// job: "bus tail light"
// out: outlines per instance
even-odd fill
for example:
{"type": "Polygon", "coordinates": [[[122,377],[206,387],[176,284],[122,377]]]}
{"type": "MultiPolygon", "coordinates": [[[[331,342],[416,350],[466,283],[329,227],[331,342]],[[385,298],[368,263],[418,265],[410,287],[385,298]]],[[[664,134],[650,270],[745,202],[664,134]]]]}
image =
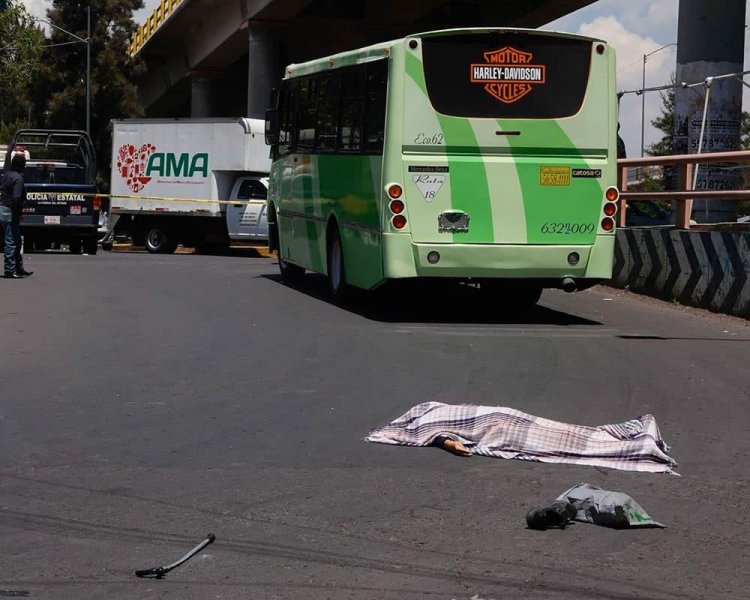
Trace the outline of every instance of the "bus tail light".
{"type": "Polygon", "coordinates": [[[405,227],[407,222],[406,217],[400,214],[396,214],[392,220],[392,224],[395,229],[400,230],[405,227]]]}
{"type": "Polygon", "coordinates": [[[605,217],[601,222],[601,228],[606,232],[610,232],[614,230],[615,226],[615,220],[610,217],[605,217]]]}
{"type": "Polygon", "coordinates": [[[395,183],[388,186],[387,191],[388,194],[391,199],[397,199],[401,197],[403,192],[402,188],[399,184],[395,184],[395,183]]]}
{"type": "Polygon", "coordinates": [[[605,197],[608,202],[616,202],[619,197],[619,190],[615,187],[609,187],[605,193],[605,197]]]}
{"type": "Polygon", "coordinates": [[[99,211],[101,207],[101,198],[98,194],[93,197],[93,210],[95,211],[99,211]]]}
{"type": "Polygon", "coordinates": [[[389,207],[393,214],[401,214],[404,210],[405,207],[403,201],[399,200],[391,200],[389,207]]]}
{"type": "Polygon", "coordinates": [[[607,217],[613,217],[617,212],[617,206],[614,202],[609,202],[604,205],[603,212],[607,217]]]}

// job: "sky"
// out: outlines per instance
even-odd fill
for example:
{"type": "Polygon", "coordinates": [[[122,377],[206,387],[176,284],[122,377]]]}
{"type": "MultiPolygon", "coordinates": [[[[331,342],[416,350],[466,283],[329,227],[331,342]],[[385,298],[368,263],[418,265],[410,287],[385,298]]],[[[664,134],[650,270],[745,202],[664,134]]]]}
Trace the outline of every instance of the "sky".
{"type": "MultiPolygon", "coordinates": [[[[677,41],[677,23],[679,0],[599,0],[591,5],[546,25],[541,28],[582,34],[603,39],[615,48],[617,57],[617,90],[641,89],[644,70],[643,55],[653,52],[645,61],[646,88],[666,84],[675,71],[676,48],[673,44],[677,41]]],[[[645,95],[645,109],[642,110],[642,98],[633,94],[624,94],[620,107],[621,134],[626,144],[629,156],[639,156],[641,151],[641,124],[644,124],[644,146],[660,140],[662,134],[649,123],[660,114],[661,102],[658,92],[652,92],[645,95]]],[[[49,0],[22,0],[33,15],[42,17],[50,4],[49,0]]],[[[136,12],[134,16],[137,22],[142,22],[155,8],[160,0],[145,0],[145,8],[136,12]]],[[[746,32],[745,65],[750,65],[749,44],[746,32]]],[[[746,111],[750,99],[746,92],[744,102],[746,111]]]]}

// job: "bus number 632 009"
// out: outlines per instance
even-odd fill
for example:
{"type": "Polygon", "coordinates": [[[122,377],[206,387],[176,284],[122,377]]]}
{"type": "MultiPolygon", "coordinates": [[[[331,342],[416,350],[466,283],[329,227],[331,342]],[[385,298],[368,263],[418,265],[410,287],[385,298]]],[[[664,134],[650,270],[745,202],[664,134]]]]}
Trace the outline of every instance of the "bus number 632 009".
{"type": "Polygon", "coordinates": [[[566,235],[577,234],[588,234],[593,232],[595,228],[595,224],[591,223],[558,223],[553,222],[549,223],[544,223],[541,227],[541,233],[546,234],[562,234],[566,235]]]}

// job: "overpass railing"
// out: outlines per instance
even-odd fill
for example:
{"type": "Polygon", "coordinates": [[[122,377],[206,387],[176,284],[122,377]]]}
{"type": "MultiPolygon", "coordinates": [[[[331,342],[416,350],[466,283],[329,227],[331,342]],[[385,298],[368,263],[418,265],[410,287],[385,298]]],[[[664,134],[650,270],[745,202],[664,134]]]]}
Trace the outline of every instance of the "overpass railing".
{"type": "Polygon", "coordinates": [[[699,165],[715,163],[750,163],[750,151],[735,151],[698,154],[676,155],[618,159],[618,187],[620,191],[620,205],[618,213],[618,226],[625,227],[628,201],[643,200],[655,200],[676,201],[677,205],[675,227],[679,229],[689,229],[691,225],[691,217],[693,200],[750,200],[750,190],[693,190],[696,179],[694,175],[699,165]],[[650,167],[653,166],[676,166],[676,191],[628,191],[628,169],[635,168],[650,167]]]}
{"type": "Polygon", "coordinates": [[[129,48],[130,57],[135,56],[150,38],[175,9],[184,0],[161,0],[152,13],[138,29],[132,39],[129,48]]]}

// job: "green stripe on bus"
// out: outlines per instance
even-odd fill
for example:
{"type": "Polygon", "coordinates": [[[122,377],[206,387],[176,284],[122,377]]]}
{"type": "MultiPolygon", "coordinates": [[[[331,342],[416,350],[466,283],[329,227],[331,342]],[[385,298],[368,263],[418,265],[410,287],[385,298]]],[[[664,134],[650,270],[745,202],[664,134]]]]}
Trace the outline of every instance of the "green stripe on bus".
{"type": "MultiPolygon", "coordinates": [[[[319,216],[316,210],[316,206],[320,206],[319,198],[316,198],[315,190],[313,188],[313,174],[316,168],[316,163],[315,156],[308,155],[300,156],[300,172],[294,177],[301,179],[301,192],[304,199],[303,206],[303,211],[306,217],[314,217],[319,216]]],[[[319,272],[324,271],[324,267],[325,257],[321,256],[321,252],[319,243],[318,229],[319,225],[313,218],[306,219],[304,226],[306,234],[307,248],[309,259],[309,263],[312,269],[319,272]]]]}
{"type": "MultiPolygon", "coordinates": [[[[524,202],[526,219],[527,244],[593,244],[598,230],[603,193],[602,178],[570,178],[569,185],[547,186],[541,184],[541,167],[566,167],[571,171],[576,168],[589,168],[589,163],[583,158],[573,142],[555,121],[528,121],[523,124],[525,141],[508,137],[511,148],[519,150],[524,156],[516,157],[515,162],[524,202]],[[529,138],[543,140],[545,148],[542,152],[535,152],[527,147],[529,138]],[[549,148],[561,151],[559,156],[549,157],[549,148]],[[545,158],[544,150],[548,153],[545,158]]],[[[501,128],[513,128],[517,123],[497,121],[501,128]]]]}
{"type": "MultiPolygon", "coordinates": [[[[470,122],[466,119],[457,119],[436,113],[442,132],[445,137],[445,151],[449,158],[451,203],[453,209],[464,211],[471,216],[469,232],[460,234],[460,240],[465,243],[482,242],[494,239],[491,198],[484,163],[477,151],[478,143],[470,122]],[[466,149],[471,150],[471,155],[463,156],[459,154],[466,149]]],[[[406,72],[428,99],[421,60],[412,54],[406,54],[406,72]]]]}

